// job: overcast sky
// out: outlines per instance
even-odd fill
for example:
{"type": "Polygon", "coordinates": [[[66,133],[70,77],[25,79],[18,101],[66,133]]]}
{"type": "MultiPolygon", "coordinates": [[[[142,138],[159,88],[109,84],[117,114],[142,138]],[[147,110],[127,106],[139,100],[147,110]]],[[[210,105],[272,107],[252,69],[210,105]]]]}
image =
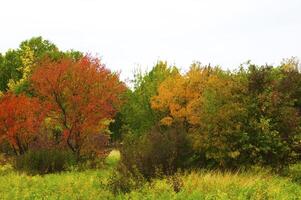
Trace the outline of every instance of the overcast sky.
{"type": "Polygon", "coordinates": [[[0,49],[2,53],[11,48],[17,48],[20,42],[35,36],[40,36],[53,42],[62,50],[73,49],[99,55],[107,66],[112,69],[121,71],[123,79],[130,77],[135,68],[150,69],[158,59],[165,60],[186,70],[193,61],[199,61],[205,64],[217,64],[226,69],[235,69],[240,63],[250,60],[259,64],[277,64],[284,58],[295,56],[301,57],[301,0],[148,0],[18,0],[0,0],[0,16],[1,20],[0,31],[0,49]]]}

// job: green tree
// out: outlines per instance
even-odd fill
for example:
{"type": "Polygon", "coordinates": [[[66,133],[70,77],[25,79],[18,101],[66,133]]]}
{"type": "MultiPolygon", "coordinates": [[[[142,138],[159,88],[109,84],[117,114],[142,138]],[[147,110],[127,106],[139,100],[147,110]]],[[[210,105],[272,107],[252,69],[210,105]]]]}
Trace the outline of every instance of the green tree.
{"type": "Polygon", "coordinates": [[[3,93],[4,92],[8,90],[8,86],[9,80],[16,80],[20,79],[22,75],[20,71],[18,70],[21,66],[22,64],[19,53],[17,50],[8,50],[2,57],[2,61],[0,64],[0,89],[3,93]]]}
{"type": "Polygon", "coordinates": [[[299,72],[295,69],[287,71],[287,68],[282,65],[278,67],[268,66],[258,66],[250,64],[248,68],[242,75],[247,77],[246,93],[244,95],[244,104],[248,111],[245,129],[248,139],[247,145],[245,145],[244,154],[253,164],[271,165],[274,167],[280,168],[294,161],[296,157],[295,147],[300,139],[300,124],[301,120],[299,112],[296,106],[297,99],[296,90],[294,90],[298,87],[293,85],[299,82],[292,81],[293,77],[300,77],[299,72]],[[295,98],[292,94],[296,95],[295,98]]]}
{"type": "Polygon", "coordinates": [[[166,62],[159,61],[149,73],[144,74],[139,72],[135,74],[134,87],[133,91],[129,90],[126,96],[127,102],[121,110],[122,120],[124,127],[126,127],[137,134],[142,134],[150,130],[160,119],[158,112],[153,110],[150,105],[151,97],[157,94],[157,89],[161,82],[165,80],[165,79],[178,71],[179,70],[175,67],[168,66],[166,62]]]}

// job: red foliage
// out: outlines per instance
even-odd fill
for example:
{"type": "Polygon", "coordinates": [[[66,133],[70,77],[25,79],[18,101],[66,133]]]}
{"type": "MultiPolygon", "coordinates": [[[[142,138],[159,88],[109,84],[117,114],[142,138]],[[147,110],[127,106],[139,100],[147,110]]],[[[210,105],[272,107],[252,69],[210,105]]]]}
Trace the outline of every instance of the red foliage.
{"type": "Polygon", "coordinates": [[[79,155],[82,145],[89,134],[98,134],[104,128],[100,121],[113,118],[118,108],[122,102],[120,96],[125,89],[125,85],[119,81],[119,75],[111,72],[97,59],[86,56],[77,61],[65,58],[57,62],[47,60],[36,70],[32,76],[32,82],[35,89],[41,98],[52,105],[51,114],[51,118],[57,121],[64,129],[63,134],[66,138],[67,143],[71,150],[79,155]]]}
{"type": "Polygon", "coordinates": [[[23,95],[16,96],[12,94],[7,94],[0,99],[0,135],[1,139],[7,140],[17,155],[25,153],[27,151],[29,143],[32,142],[39,132],[42,123],[44,119],[44,112],[42,112],[42,107],[39,101],[35,98],[30,98],[23,95]]]}

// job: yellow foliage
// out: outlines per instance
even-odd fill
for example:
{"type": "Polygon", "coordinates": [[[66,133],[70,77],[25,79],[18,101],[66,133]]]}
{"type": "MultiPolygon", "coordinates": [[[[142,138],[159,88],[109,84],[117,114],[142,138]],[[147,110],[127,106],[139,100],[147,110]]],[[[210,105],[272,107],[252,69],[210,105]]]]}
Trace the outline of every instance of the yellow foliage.
{"type": "Polygon", "coordinates": [[[24,51],[21,55],[21,59],[22,65],[18,70],[22,73],[22,77],[20,80],[16,81],[11,79],[8,84],[9,90],[14,91],[20,86],[24,84],[28,79],[32,71],[34,63],[34,51],[28,46],[24,46],[24,51]]]}
{"type": "Polygon", "coordinates": [[[162,125],[165,125],[170,126],[172,124],[173,120],[172,118],[168,116],[169,117],[164,117],[164,118],[160,120],[162,121],[160,121],[162,125]]]}
{"type": "Polygon", "coordinates": [[[240,152],[238,151],[232,151],[234,152],[230,152],[229,155],[231,158],[237,158],[240,154],[240,152]]]}
{"type": "MultiPolygon", "coordinates": [[[[170,119],[168,118],[168,123],[165,125],[171,125],[170,121],[173,119],[173,121],[188,122],[189,124],[196,125],[198,124],[200,119],[199,114],[199,107],[204,89],[206,86],[211,68],[203,68],[198,65],[193,65],[188,73],[184,75],[178,73],[162,82],[158,89],[158,95],[151,99],[151,103],[152,109],[164,112],[172,118],[170,119]]],[[[163,118],[165,123],[167,120],[163,118]]]]}
{"type": "Polygon", "coordinates": [[[111,131],[109,129],[109,125],[115,121],[112,119],[106,119],[108,118],[101,120],[99,123],[99,130],[101,130],[101,132],[107,134],[111,134],[111,131]]]}

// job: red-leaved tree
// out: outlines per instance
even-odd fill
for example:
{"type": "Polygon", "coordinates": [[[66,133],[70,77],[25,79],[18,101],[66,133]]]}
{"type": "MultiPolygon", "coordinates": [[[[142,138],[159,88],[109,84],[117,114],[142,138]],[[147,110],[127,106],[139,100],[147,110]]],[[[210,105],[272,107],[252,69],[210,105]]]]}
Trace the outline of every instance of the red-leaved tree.
{"type": "Polygon", "coordinates": [[[32,83],[34,88],[37,93],[43,100],[52,105],[49,117],[57,122],[63,128],[63,134],[68,146],[78,157],[86,139],[93,134],[99,134],[106,126],[104,122],[106,120],[112,119],[122,102],[120,95],[125,89],[125,85],[119,81],[119,74],[112,73],[101,63],[99,59],[86,56],[77,61],[66,58],[55,62],[46,60],[42,63],[40,67],[36,69],[32,76],[32,83]]]}
{"type": "Polygon", "coordinates": [[[17,156],[25,153],[28,149],[29,145],[36,137],[39,133],[42,124],[44,120],[44,113],[41,105],[38,99],[34,98],[30,98],[24,95],[16,95],[8,93],[4,96],[0,98],[0,138],[3,140],[7,140],[17,156]]]}

